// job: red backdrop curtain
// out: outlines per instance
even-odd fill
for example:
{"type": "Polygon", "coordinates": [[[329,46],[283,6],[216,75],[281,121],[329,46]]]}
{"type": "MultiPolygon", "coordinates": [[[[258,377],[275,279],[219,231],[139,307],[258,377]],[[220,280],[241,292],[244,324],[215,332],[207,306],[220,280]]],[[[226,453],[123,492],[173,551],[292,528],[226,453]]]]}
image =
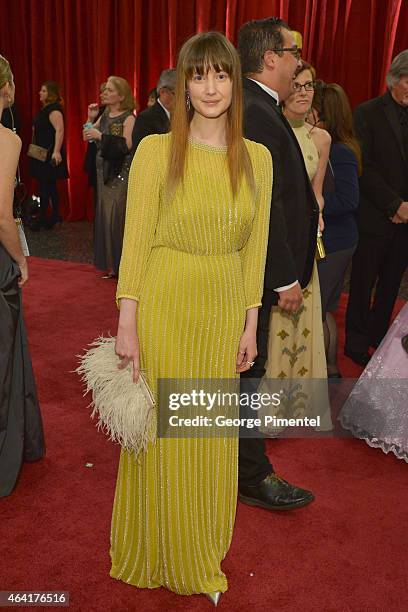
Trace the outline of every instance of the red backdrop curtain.
{"type": "Polygon", "coordinates": [[[340,83],[347,91],[353,105],[378,94],[384,90],[384,78],[392,57],[408,46],[408,2],[401,0],[193,0],[187,2],[178,0],[12,0],[0,14],[0,52],[9,59],[15,74],[18,104],[23,123],[22,130],[23,143],[22,165],[26,168],[25,152],[31,135],[31,119],[39,111],[38,90],[44,80],[56,80],[61,83],[66,106],[66,139],[70,177],[66,186],[64,215],[69,221],[92,217],[92,205],[82,167],[85,147],[80,136],[88,103],[97,99],[100,84],[110,74],[122,75],[131,83],[142,108],[145,104],[148,91],[155,86],[160,70],[175,65],[178,50],[186,37],[198,31],[214,29],[224,32],[235,43],[239,26],[247,20],[275,15],[282,17],[295,29],[304,34],[303,57],[314,64],[319,78],[340,83]]]}

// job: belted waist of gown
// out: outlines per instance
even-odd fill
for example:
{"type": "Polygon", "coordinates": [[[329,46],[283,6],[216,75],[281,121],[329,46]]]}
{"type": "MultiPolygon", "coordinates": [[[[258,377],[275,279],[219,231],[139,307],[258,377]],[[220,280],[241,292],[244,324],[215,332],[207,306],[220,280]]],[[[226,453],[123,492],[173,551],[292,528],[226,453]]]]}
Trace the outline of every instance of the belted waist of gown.
{"type": "Polygon", "coordinates": [[[208,253],[200,252],[195,252],[184,250],[180,248],[175,248],[177,247],[161,244],[153,245],[153,249],[166,249],[185,255],[190,255],[196,257],[227,257],[237,255],[239,255],[239,250],[235,250],[227,252],[208,253]]]}

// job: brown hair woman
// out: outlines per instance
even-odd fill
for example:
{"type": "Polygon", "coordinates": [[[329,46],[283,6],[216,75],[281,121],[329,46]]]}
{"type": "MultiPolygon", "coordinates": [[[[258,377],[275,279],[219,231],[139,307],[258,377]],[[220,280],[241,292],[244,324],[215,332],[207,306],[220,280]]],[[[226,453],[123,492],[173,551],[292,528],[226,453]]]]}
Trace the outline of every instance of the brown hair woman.
{"type": "MultiPolygon", "coordinates": [[[[171,134],[147,136],[138,146],[130,173],[124,245],[117,294],[120,311],[116,348],[123,365],[132,362],[135,380],[143,368],[153,392],[157,393],[159,379],[238,379],[239,373],[251,368],[255,357],[257,316],[262,294],[271,191],[271,156],[263,146],[243,139],[240,61],[234,46],[220,32],[197,34],[183,45],[178,59],[176,97],[171,134]]],[[[112,576],[141,588],[164,587],[180,594],[206,593],[216,603],[228,585],[220,565],[230,546],[236,510],[238,439],[222,428],[210,439],[192,434],[175,439],[158,438],[138,460],[123,451],[121,455],[113,513],[111,539],[112,576]]]]}
{"type": "MultiPolygon", "coordinates": [[[[320,416],[322,429],[331,429],[331,423],[327,385],[327,377],[321,309],[321,300],[317,267],[315,262],[311,280],[303,292],[304,299],[301,308],[293,314],[288,314],[278,307],[272,307],[270,329],[275,331],[269,335],[266,377],[274,380],[281,379],[287,381],[293,401],[290,405],[296,415],[320,416]]],[[[319,223],[320,231],[324,230],[323,213],[324,208],[323,183],[327,167],[331,138],[327,131],[307,124],[305,120],[312,106],[315,72],[314,68],[303,60],[295,73],[293,83],[293,93],[285,100],[283,112],[290,124],[301,149],[306,167],[320,210],[319,223]]],[[[275,427],[270,427],[270,433],[275,433],[275,427]]],[[[281,411],[287,406],[283,401],[281,411]]],[[[280,416],[288,416],[287,412],[280,416]]]]}
{"type": "Polygon", "coordinates": [[[59,209],[59,196],[57,188],[57,180],[68,179],[68,173],[65,150],[63,143],[65,131],[63,109],[63,101],[58,83],[54,81],[45,81],[41,86],[38,96],[43,107],[33,120],[33,143],[48,150],[45,162],[31,157],[29,167],[30,175],[38,180],[40,195],[40,217],[37,223],[32,226],[33,230],[46,229],[52,229],[55,224],[62,221],[59,209]],[[51,216],[47,218],[47,210],[51,202],[51,216]]]}
{"type": "Polygon", "coordinates": [[[334,178],[333,188],[325,192],[325,206],[324,211],[325,227],[324,238],[326,257],[318,266],[322,303],[322,313],[324,325],[326,357],[329,377],[337,378],[341,376],[337,363],[338,335],[337,323],[333,314],[337,309],[344,282],[345,275],[358,242],[358,230],[355,216],[359,202],[359,185],[358,178],[361,171],[361,149],[354,133],[352,114],[347,95],[341,86],[335,83],[326,84],[320,81],[317,85],[313,101],[315,120],[330,133],[332,140],[330,152],[330,162],[334,178]]]}

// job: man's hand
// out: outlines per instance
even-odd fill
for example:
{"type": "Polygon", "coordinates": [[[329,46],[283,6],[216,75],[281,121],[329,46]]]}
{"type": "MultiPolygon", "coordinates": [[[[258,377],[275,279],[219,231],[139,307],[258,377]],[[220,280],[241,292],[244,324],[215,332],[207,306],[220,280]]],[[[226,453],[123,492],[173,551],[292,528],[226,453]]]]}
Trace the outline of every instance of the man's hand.
{"type": "Polygon", "coordinates": [[[400,204],[396,214],[398,215],[398,216],[402,221],[404,223],[408,222],[408,202],[404,201],[400,204]]]}
{"type": "Polygon", "coordinates": [[[303,295],[302,290],[299,283],[298,283],[289,289],[282,291],[278,292],[279,296],[278,306],[284,310],[290,312],[294,312],[298,310],[302,303],[303,299],[303,295]]]}
{"type": "Polygon", "coordinates": [[[404,222],[400,216],[399,216],[397,212],[393,217],[390,218],[391,222],[395,224],[403,224],[404,222]]]}

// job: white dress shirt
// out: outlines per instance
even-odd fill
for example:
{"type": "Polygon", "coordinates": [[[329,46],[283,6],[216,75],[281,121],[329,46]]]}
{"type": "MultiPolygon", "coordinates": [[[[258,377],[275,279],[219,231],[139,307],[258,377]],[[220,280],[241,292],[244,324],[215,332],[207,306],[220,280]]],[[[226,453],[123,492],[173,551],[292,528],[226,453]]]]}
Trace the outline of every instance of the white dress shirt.
{"type": "Polygon", "coordinates": [[[158,98],[157,101],[161,107],[162,107],[166,114],[169,120],[170,120],[170,113],[165,107],[160,100],[160,98],[158,98]]]}

